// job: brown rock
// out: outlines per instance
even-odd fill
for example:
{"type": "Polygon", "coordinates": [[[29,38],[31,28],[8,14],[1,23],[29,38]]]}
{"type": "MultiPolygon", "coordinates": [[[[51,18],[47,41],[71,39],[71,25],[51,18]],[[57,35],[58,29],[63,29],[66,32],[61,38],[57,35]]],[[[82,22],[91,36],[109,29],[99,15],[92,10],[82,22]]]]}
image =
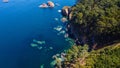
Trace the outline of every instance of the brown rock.
{"type": "Polygon", "coordinates": [[[48,3],[47,3],[49,7],[54,7],[55,6],[53,2],[52,1],[48,1],[48,3]]]}
{"type": "Polygon", "coordinates": [[[70,12],[70,7],[68,6],[64,6],[62,9],[62,15],[64,16],[68,16],[70,12]]]}
{"type": "Polygon", "coordinates": [[[67,22],[67,18],[63,17],[61,20],[63,23],[66,22],[67,22]]]}

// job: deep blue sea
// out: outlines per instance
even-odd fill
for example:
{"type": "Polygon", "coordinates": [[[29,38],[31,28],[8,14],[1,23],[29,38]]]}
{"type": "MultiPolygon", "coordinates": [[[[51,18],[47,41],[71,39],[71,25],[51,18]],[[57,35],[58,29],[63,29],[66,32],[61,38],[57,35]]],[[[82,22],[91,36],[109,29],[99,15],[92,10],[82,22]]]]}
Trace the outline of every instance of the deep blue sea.
{"type": "Polygon", "coordinates": [[[56,6],[53,8],[49,8],[43,9],[38,7],[40,4],[45,3],[49,0],[9,0],[9,2],[7,3],[3,3],[2,0],[0,0],[0,68],[40,68],[40,65],[44,64],[44,68],[50,68],[49,62],[50,63],[52,59],[53,58],[51,58],[54,54],[62,52],[65,49],[70,46],[69,42],[65,41],[65,39],[63,35],[57,35],[58,31],[54,30],[53,28],[59,25],[64,27],[64,24],[60,21],[61,15],[58,11],[59,10],[64,6],[69,5],[67,6],[71,6],[75,4],[75,0],[51,0],[55,3],[61,4],[59,5],[61,6],[56,6]],[[31,47],[30,44],[33,43],[33,39],[46,41],[45,42],[45,45],[41,45],[43,49],[39,50],[39,49],[35,47],[31,47]],[[49,50],[48,51],[49,47],[51,47],[54,49],[49,50]],[[60,19],[57,21],[54,19],[56,18],[60,19]]]}

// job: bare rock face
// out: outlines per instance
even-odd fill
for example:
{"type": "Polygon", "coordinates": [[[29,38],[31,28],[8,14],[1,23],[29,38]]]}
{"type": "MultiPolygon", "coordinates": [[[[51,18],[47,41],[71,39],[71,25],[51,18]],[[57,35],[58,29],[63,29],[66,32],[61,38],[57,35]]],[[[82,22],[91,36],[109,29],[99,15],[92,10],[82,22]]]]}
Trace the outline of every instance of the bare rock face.
{"type": "Polygon", "coordinates": [[[70,12],[70,7],[68,6],[64,6],[62,9],[62,15],[64,16],[68,16],[70,12]]]}
{"type": "Polygon", "coordinates": [[[3,0],[4,3],[8,3],[10,1],[8,0],[3,0]]]}
{"type": "Polygon", "coordinates": [[[55,5],[52,1],[48,1],[48,3],[47,3],[49,7],[54,7],[55,5]]]}
{"type": "Polygon", "coordinates": [[[62,13],[63,17],[65,17],[69,20],[73,19],[72,18],[72,12],[70,7],[68,6],[64,6],[62,9],[61,15],[62,13]]]}
{"type": "Polygon", "coordinates": [[[68,19],[71,20],[72,18],[72,14],[73,16],[72,12],[68,15],[68,19]]]}

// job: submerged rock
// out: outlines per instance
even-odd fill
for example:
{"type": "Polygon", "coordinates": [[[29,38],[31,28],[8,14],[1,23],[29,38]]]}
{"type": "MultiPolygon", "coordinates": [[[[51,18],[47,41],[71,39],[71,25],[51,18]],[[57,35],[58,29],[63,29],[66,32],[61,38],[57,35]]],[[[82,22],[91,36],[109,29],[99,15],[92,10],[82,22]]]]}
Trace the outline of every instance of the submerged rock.
{"type": "Polygon", "coordinates": [[[56,54],[56,57],[59,57],[60,55],[61,54],[56,54]]]}
{"type": "Polygon", "coordinates": [[[45,44],[45,41],[37,41],[38,44],[45,44]]]}
{"type": "Polygon", "coordinates": [[[33,43],[34,42],[41,45],[46,43],[44,42],[46,41],[40,41],[33,39],[33,43]]]}
{"type": "Polygon", "coordinates": [[[58,26],[54,28],[55,30],[60,31],[62,30],[62,26],[58,26]]]}
{"type": "Polygon", "coordinates": [[[63,29],[61,32],[60,30],[60,34],[64,34],[65,32],[63,29]]]}
{"type": "Polygon", "coordinates": [[[53,48],[54,47],[50,47],[48,48],[52,50],[53,48]]]}
{"type": "Polygon", "coordinates": [[[69,35],[70,34],[65,34],[64,36],[66,39],[69,35]]]}
{"type": "Polygon", "coordinates": [[[50,63],[51,66],[55,66],[57,63],[57,61],[55,60],[50,63]]]}
{"type": "Polygon", "coordinates": [[[40,67],[40,68],[44,68],[44,64],[43,63],[40,67]]]}
{"type": "Polygon", "coordinates": [[[65,32],[66,31],[62,30],[56,35],[65,34],[65,32]]]}
{"type": "Polygon", "coordinates": [[[54,7],[55,5],[52,1],[48,1],[47,3],[49,7],[54,7]]]}
{"type": "Polygon", "coordinates": [[[45,3],[42,4],[38,6],[41,8],[47,8],[49,6],[45,3]]]}
{"type": "Polygon", "coordinates": [[[57,18],[53,18],[57,21],[60,19],[57,18]]]}
{"type": "Polygon", "coordinates": [[[8,0],[3,0],[4,3],[8,3],[10,1],[8,0]]]}
{"type": "Polygon", "coordinates": [[[55,55],[53,55],[52,58],[55,59],[58,57],[55,55]]]}
{"type": "Polygon", "coordinates": [[[30,47],[37,47],[38,45],[33,43],[29,44],[32,46],[30,47]]]}
{"type": "Polygon", "coordinates": [[[59,13],[61,13],[61,10],[58,10],[59,13]]]}
{"type": "Polygon", "coordinates": [[[40,50],[44,47],[40,46],[42,47],[38,47],[39,51],[40,50]]]}

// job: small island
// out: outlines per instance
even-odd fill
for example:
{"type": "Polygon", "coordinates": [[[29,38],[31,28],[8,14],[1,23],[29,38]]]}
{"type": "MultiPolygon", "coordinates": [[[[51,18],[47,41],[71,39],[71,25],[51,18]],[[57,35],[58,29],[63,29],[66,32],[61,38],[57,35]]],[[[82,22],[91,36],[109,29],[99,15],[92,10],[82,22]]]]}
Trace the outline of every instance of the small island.
{"type": "Polygon", "coordinates": [[[48,3],[43,3],[40,5],[38,6],[41,8],[46,8],[51,7],[52,8],[56,5],[51,1],[46,2],[48,3]]]}

